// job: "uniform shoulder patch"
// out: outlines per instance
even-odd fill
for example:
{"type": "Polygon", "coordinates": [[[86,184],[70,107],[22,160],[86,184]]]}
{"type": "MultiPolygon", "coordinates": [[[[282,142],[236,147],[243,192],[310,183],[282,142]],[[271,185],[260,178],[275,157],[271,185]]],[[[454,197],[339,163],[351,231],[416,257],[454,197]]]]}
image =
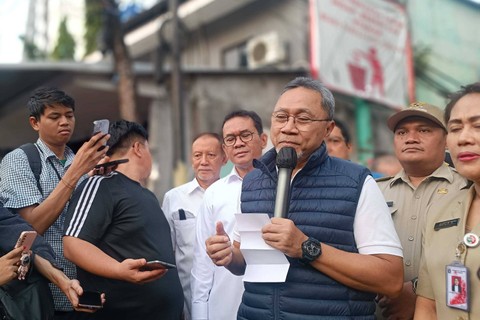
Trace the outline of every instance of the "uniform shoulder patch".
{"type": "Polygon", "coordinates": [[[374,180],[377,182],[382,182],[391,180],[391,179],[395,177],[393,176],[383,176],[385,177],[381,177],[374,180]]]}

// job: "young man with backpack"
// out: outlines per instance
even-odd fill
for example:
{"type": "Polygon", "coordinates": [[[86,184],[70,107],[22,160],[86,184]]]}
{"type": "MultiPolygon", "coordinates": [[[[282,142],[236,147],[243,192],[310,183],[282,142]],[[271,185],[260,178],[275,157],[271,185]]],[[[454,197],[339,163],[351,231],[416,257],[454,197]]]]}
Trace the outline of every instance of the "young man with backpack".
{"type": "MultiPolygon", "coordinates": [[[[64,258],[62,245],[63,225],[64,218],[69,200],[77,184],[83,180],[85,176],[105,155],[108,148],[100,148],[108,141],[109,135],[96,134],[79,149],[76,155],[67,145],[73,133],[75,125],[75,103],[73,99],[62,91],[55,88],[42,88],[35,91],[28,101],[29,121],[33,129],[38,132],[39,137],[33,148],[26,152],[35,155],[36,148],[40,162],[41,171],[38,182],[33,171],[39,171],[35,164],[38,160],[30,162],[25,151],[18,148],[9,153],[3,158],[0,169],[0,200],[6,208],[16,212],[30,224],[38,233],[43,235],[47,241],[53,248],[56,255],[56,262],[64,271],[69,278],[75,278],[75,266],[64,258]]],[[[51,286],[55,304],[55,319],[75,319],[71,304],[62,292],[56,286],[51,286]]]]}

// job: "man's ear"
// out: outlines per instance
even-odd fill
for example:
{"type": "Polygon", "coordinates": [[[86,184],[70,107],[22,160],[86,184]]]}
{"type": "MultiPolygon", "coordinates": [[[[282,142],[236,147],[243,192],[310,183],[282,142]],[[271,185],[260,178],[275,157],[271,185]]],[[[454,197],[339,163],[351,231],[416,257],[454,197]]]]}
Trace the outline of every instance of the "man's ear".
{"type": "Polygon", "coordinates": [[[334,121],[330,121],[328,125],[326,127],[326,133],[324,138],[327,138],[331,133],[335,127],[335,123],[334,121]]]}
{"type": "Polygon", "coordinates": [[[263,149],[267,146],[268,138],[267,134],[266,133],[262,133],[260,136],[261,144],[262,149],[263,149]]]}
{"type": "Polygon", "coordinates": [[[39,131],[38,121],[37,120],[34,116],[30,116],[29,118],[29,122],[31,126],[35,131],[39,131]]]}
{"type": "Polygon", "coordinates": [[[143,157],[143,152],[142,145],[139,141],[135,141],[132,147],[132,151],[136,156],[140,158],[143,157]]]}
{"type": "Polygon", "coordinates": [[[223,158],[222,162],[222,166],[226,164],[228,162],[228,158],[225,152],[222,152],[222,156],[223,158]]]}

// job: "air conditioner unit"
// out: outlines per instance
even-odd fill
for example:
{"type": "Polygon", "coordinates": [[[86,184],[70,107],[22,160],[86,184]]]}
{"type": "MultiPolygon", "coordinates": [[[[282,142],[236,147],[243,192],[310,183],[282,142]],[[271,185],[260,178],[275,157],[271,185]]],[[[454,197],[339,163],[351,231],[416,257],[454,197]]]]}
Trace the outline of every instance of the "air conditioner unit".
{"type": "Polygon", "coordinates": [[[249,40],[246,45],[248,66],[249,68],[253,69],[277,64],[286,60],[286,49],[284,43],[282,43],[279,36],[277,32],[270,32],[255,37],[249,40]]]}

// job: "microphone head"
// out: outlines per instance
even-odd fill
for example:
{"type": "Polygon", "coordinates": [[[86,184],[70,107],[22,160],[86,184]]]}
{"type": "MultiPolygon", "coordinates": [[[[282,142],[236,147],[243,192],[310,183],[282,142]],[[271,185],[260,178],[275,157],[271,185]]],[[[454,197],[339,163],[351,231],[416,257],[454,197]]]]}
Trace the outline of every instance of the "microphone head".
{"type": "Polygon", "coordinates": [[[297,161],[297,155],[295,149],[292,147],[284,147],[282,148],[281,148],[277,155],[276,160],[276,164],[278,168],[284,168],[293,169],[296,167],[297,161]]]}

